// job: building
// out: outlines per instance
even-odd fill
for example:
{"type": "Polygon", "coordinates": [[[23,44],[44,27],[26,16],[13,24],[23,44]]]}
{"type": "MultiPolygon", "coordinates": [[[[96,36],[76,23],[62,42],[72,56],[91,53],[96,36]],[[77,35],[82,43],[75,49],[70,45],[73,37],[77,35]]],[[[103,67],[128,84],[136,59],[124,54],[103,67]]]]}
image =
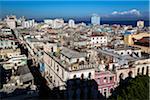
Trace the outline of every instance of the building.
{"type": "Polygon", "coordinates": [[[0,39],[0,49],[12,48],[14,49],[19,46],[16,45],[16,41],[9,39],[0,39]]]}
{"type": "Polygon", "coordinates": [[[53,21],[52,28],[61,28],[64,24],[64,20],[62,19],[54,19],[53,21]]]}
{"type": "Polygon", "coordinates": [[[3,49],[1,50],[0,51],[0,58],[2,59],[11,58],[11,57],[20,55],[21,53],[20,49],[3,49]]]}
{"type": "Polygon", "coordinates": [[[52,25],[53,24],[53,20],[51,19],[44,19],[44,23],[52,25]]]}
{"type": "Polygon", "coordinates": [[[7,24],[9,27],[9,28],[14,29],[15,29],[17,25],[16,21],[16,19],[17,21],[16,16],[7,16],[5,20],[7,24]]]}
{"type": "Polygon", "coordinates": [[[140,59],[141,55],[141,49],[139,48],[128,46],[122,45],[124,46],[118,46],[111,50],[114,50],[114,54],[115,53],[119,55],[126,56],[126,55],[134,57],[139,57],[140,59]]]}
{"type": "Polygon", "coordinates": [[[95,79],[98,85],[98,89],[103,96],[108,97],[109,97],[116,86],[117,85],[116,82],[116,74],[114,72],[110,71],[106,70],[108,71],[96,71],[95,74],[95,79]]]}
{"type": "Polygon", "coordinates": [[[95,71],[94,69],[95,65],[93,64],[87,63],[85,58],[86,56],[85,54],[72,50],[68,48],[63,48],[59,51],[61,52],[44,52],[44,55],[43,59],[45,66],[45,77],[49,83],[50,82],[54,84],[53,85],[52,87],[59,86],[64,88],[65,83],[68,79],[79,78],[89,79],[93,79],[95,74],[94,75],[95,71]]]}
{"type": "Polygon", "coordinates": [[[75,26],[75,21],[72,19],[70,19],[68,23],[69,25],[69,27],[74,28],[75,26]]]}
{"type": "Polygon", "coordinates": [[[2,27],[0,31],[0,34],[7,35],[12,35],[12,30],[10,28],[6,27],[2,27]]]}
{"type": "Polygon", "coordinates": [[[139,28],[143,28],[144,26],[144,21],[140,21],[142,20],[138,21],[137,22],[137,27],[139,28]]]}
{"type": "Polygon", "coordinates": [[[94,25],[100,25],[100,16],[96,15],[98,14],[93,14],[91,18],[91,24],[94,25]]]}
{"type": "Polygon", "coordinates": [[[90,36],[89,37],[90,41],[89,45],[90,43],[91,47],[98,47],[103,45],[107,45],[108,39],[109,38],[105,35],[99,34],[94,34],[90,36]]]}
{"type": "Polygon", "coordinates": [[[31,28],[35,26],[35,20],[33,19],[31,20],[23,21],[22,23],[22,27],[25,28],[31,28]]]}

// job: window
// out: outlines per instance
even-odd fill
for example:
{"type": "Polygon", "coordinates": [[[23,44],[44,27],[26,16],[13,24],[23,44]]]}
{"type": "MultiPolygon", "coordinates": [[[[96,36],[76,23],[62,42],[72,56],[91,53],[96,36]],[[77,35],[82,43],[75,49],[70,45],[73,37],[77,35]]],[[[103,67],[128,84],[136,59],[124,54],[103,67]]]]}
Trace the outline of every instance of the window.
{"type": "Polygon", "coordinates": [[[100,78],[97,79],[97,84],[100,84],[100,78]]]}
{"type": "Polygon", "coordinates": [[[106,83],[107,78],[105,76],[104,79],[104,83],[106,83]]]}
{"type": "Polygon", "coordinates": [[[51,52],[53,52],[53,47],[51,47],[51,52]]]}
{"type": "Polygon", "coordinates": [[[13,42],[11,42],[11,45],[13,45],[13,42]]]}
{"type": "Polygon", "coordinates": [[[111,75],[110,80],[111,81],[112,81],[113,77],[111,75]]]}
{"type": "Polygon", "coordinates": [[[57,64],[57,73],[59,70],[59,66],[57,64]]]}
{"type": "Polygon", "coordinates": [[[119,76],[120,80],[124,80],[123,79],[124,76],[122,72],[119,76]]]}
{"type": "Polygon", "coordinates": [[[137,72],[137,76],[138,74],[139,76],[140,68],[138,68],[137,72]]]}
{"type": "Polygon", "coordinates": [[[62,77],[64,80],[64,72],[62,68],[62,77]]]}
{"type": "Polygon", "coordinates": [[[149,74],[149,70],[148,67],[150,66],[147,66],[146,73],[147,76],[149,74]]]}
{"type": "Polygon", "coordinates": [[[91,73],[89,73],[88,78],[91,79],[91,73]]]}
{"type": "Polygon", "coordinates": [[[73,77],[75,80],[76,76],[76,75],[74,75],[73,77]]]}
{"type": "Polygon", "coordinates": [[[84,79],[84,74],[82,73],[81,75],[81,79],[84,79]]]}
{"type": "Polygon", "coordinates": [[[132,73],[133,74],[131,70],[128,74],[129,77],[132,77],[132,73]]]}
{"type": "Polygon", "coordinates": [[[111,88],[110,91],[111,94],[113,92],[113,88],[111,88]]]}
{"type": "Polygon", "coordinates": [[[142,69],[142,75],[144,75],[144,66],[142,69]]]}

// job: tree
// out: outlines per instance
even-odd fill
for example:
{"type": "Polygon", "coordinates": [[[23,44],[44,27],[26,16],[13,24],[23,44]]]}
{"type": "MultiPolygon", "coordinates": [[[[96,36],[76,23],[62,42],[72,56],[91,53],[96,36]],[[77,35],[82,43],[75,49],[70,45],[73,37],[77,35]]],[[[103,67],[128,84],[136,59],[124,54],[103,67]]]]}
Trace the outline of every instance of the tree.
{"type": "Polygon", "coordinates": [[[121,82],[119,86],[113,91],[112,96],[109,97],[109,99],[114,100],[114,99],[117,100],[115,99],[120,100],[149,100],[149,81],[150,77],[149,76],[145,76],[145,75],[143,76],[137,76],[134,78],[127,78],[122,82],[121,82]]]}

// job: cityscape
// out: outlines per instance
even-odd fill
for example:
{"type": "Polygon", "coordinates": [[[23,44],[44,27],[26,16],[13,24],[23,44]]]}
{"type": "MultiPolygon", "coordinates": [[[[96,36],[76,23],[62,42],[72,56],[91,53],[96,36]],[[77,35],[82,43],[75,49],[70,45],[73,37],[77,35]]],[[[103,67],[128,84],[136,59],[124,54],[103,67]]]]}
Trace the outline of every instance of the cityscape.
{"type": "Polygon", "coordinates": [[[0,99],[5,100],[19,100],[23,99],[30,100],[75,100],[119,100],[149,100],[150,98],[149,86],[150,72],[150,46],[149,42],[150,38],[149,11],[149,0],[123,0],[125,1],[117,0],[110,0],[106,1],[100,0],[73,0],[75,1],[67,0],[62,0],[32,1],[28,0],[26,1],[2,0],[0,3],[1,8],[0,9],[0,99]]]}

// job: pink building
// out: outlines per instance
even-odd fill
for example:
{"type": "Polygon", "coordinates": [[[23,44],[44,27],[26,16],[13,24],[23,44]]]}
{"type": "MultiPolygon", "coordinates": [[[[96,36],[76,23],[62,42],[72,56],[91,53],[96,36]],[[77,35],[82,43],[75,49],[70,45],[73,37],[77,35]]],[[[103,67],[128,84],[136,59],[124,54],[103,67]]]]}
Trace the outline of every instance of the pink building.
{"type": "Polygon", "coordinates": [[[111,95],[111,93],[115,87],[116,85],[117,80],[116,82],[116,77],[115,73],[114,73],[110,71],[96,71],[95,74],[95,81],[96,81],[98,85],[98,91],[99,89],[100,93],[103,93],[101,94],[107,97],[111,95]]]}

